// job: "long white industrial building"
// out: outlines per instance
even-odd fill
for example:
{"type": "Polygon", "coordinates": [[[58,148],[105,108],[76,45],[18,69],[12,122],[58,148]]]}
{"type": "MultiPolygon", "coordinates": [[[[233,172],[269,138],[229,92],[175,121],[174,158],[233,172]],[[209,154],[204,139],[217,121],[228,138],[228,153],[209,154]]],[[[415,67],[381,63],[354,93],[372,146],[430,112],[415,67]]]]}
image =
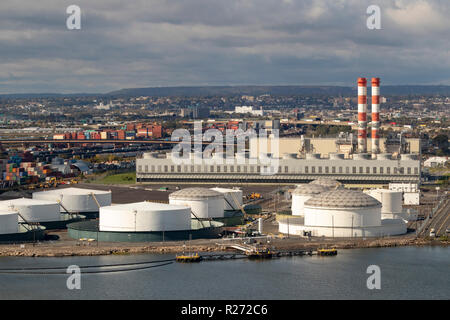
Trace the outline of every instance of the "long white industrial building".
{"type": "Polygon", "coordinates": [[[218,163],[211,163],[210,159],[204,159],[200,157],[196,157],[192,154],[180,164],[173,160],[170,153],[165,154],[159,153],[144,153],[143,158],[137,159],[136,172],[137,182],[161,181],[198,181],[215,183],[222,182],[305,183],[322,177],[348,183],[371,183],[386,184],[392,182],[405,182],[420,183],[420,162],[417,155],[411,154],[402,154],[395,158],[390,154],[378,154],[374,160],[369,154],[353,154],[352,158],[344,158],[344,154],[330,154],[328,158],[324,158],[317,154],[306,154],[306,158],[300,158],[298,154],[286,154],[281,158],[273,159],[271,167],[266,163],[261,162],[259,158],[250,158],[248,154],[240,156],[218,163]],[[276,172],[270,174],[270,170],[276,166],[276,172]]]}

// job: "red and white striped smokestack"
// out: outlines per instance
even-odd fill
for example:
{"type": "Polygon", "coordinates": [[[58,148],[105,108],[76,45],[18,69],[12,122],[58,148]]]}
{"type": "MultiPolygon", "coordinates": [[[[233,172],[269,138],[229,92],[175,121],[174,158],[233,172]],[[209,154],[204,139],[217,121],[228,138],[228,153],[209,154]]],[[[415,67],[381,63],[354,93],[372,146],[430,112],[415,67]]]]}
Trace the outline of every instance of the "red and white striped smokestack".
{"type": "Polygon", "coordinates": [[[380,121],[379,115],[380,107],[380,78],[372,78],[372,132],[371,134],[372,154],[376,154],[380,153],[379,135],[380,121]]]}
{"type": "Polygon", "coordinates": [[[366,78],[358,78],[358,153],[367,153],[367,83],[366,78]]]}

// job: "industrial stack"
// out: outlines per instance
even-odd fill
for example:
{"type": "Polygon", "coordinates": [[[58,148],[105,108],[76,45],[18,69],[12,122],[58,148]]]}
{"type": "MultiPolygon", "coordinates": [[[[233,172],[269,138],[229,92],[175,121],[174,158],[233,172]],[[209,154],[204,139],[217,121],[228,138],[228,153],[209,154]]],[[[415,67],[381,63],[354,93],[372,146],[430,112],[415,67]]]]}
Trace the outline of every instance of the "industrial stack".
{"type": "Polygon", "coordinates": [[[372,156],[380,153],[379,135],[380,121],[379,115],[380,107],[380,78],[372,78],[372,129],[371,134],[372,140],[372,156]]]}
{"type": "Polygon", "coordinates": [[[358,78],[358,153],[367,153],[367,82],[366,78],[358,78]]]}

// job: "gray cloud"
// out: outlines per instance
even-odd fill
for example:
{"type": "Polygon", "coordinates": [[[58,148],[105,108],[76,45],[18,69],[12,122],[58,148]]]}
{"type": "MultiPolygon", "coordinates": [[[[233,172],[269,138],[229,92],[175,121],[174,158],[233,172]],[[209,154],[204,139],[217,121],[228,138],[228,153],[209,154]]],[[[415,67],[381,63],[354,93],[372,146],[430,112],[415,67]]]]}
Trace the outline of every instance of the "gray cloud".
{"type": "Polygon", "coordinates": [[[382,30],[367,30],[366,25],[366,8],[374,1],[358,0],[188,0],[184,1],[158,0],[77,0],[43,0],[39,1],[3,0],[0,4],[0,93],[23,92],[104,92],[125,87],[193,85],[252,84],[327,84],[351,85],[358,76],[381,76],[385,84],[450,84],[450,43],[448,39],[450,28],[450,2],[437,0],[378,0],[377,4],[381,7],[382,30]],[[65,26],[66,7],[72,4],[78,4],[82,10],[82,31],[68,31],[65,26]]]}

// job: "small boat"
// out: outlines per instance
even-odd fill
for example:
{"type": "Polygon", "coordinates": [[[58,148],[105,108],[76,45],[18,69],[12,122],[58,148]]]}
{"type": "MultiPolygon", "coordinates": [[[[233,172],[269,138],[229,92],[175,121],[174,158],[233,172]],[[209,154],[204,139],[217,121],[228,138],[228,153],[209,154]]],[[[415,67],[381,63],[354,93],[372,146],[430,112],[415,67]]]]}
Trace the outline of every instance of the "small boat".
{"type": "Polygon", "coordinates": [[[184,255],[186,254],[178,255],[176,257],[176,261],[179,262],[199,262],[203,259],[202,258],[197,252],[196,254],[192,254],[184,255]]]}
{"type": "Polygon", "coordinates": [[[333,248],[334,249],[319,249],[317,250],[317,254],[320,256],[333,256],[337,255],[337,250],[333,248]]]}

